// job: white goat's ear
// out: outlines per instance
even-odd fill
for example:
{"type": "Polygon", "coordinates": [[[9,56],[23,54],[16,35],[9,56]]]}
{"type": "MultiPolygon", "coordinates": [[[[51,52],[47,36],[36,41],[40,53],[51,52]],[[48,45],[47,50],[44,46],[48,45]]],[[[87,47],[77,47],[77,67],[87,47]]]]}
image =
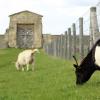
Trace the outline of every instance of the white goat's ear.
{"type": "Polygon", "coordinates": [[[38,49],[33,49],[35,50],[32,50],[33,55],[35,52],[40,53],[38,49]]]}
{"type": "Polygon", "coordinates": [[[37,49],[35,49],[35,52],[39,53],[41,52],[37,49]]]}
{"type": "Polygon", "coordinates": [[[40,53],[39,49],[36,49],[36,52],[39,53],[40,53]]]}

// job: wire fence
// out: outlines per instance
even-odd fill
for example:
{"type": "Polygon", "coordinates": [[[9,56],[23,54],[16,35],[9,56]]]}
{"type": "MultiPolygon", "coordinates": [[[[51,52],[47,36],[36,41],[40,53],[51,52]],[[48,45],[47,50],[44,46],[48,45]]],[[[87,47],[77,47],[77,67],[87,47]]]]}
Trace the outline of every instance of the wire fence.
{"type": "Polygon", "coordinates": [[[100,35],[98,28],[100,29],[100,3],[99,3],[95,6],[97,7],[92,7],[81,17],[74,23],[72,25],[68,30],[65,30],[65,33],[58,36],[55,39],[54,38],[52,42],[48,43],[44,43],[44,49],[47,53],[48,54],[53,56],[62,58],[70,60],[70,58],[71,60],[73,55],[79,56],[77,57],[81,60],[86,56],[89,51],[89,50],[93,44],[100,35]]]}

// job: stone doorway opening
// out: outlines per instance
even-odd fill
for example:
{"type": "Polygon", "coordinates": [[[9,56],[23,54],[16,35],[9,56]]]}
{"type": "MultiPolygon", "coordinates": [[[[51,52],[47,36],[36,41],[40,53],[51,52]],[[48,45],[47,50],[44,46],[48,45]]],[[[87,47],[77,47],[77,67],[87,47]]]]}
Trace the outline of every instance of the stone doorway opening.
{"type": "Polygon", "coordinates": [[[33,45],[34,41],[34,24],[17,24],[17,44],[18,48],[30,48],[34,47],[34,43],[33,45]]]}

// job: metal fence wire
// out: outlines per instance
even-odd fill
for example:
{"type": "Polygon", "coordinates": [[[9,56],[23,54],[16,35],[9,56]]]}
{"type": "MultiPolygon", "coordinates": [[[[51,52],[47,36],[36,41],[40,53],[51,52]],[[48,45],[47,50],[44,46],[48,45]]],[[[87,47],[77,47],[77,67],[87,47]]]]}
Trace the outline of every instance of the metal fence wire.
{"type": "MultiPolygon", "coordinates": [[[[61,58],[71,60],[73,55],[79,56],[78,57],[81,61],[86,55],[91,47],[100,36],[99,29],[100,31],[100,3],[98,3],[95,7],[91,7],[86,13],[84,13],[82,17],[78,18],[78,20],[74,23],[72,23],[71,27],[67,28],[69,29],[64,31],[66,32],[62,34],[57,36],[55,39],[51,40],[53,42],[48,43],[44,43],[44,47],[43,45],[45,51],[48,55],[52,55],[52,56],[61,58]]],[[[54,36],[52,35],[51,35],[52,37],[54,36]]]]}

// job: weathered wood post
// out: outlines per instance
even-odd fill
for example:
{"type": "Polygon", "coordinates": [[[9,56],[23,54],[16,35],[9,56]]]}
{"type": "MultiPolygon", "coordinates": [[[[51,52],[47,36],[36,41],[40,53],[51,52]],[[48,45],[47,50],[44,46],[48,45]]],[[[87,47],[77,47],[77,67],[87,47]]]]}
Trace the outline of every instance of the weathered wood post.
{"type": "Polygon", "coordinates": [[[65,35],[61,34],[61,45],[60,43],[61,47],[61,58],[64,58],[64,36],[65,35]]]}
{"type": "Polygon", "coordinates": [[[58,46],[57,45],[58,48],[58,57],[60,57],[60,34],[58,38],[58,44],[57,42],[58,46]]]}
{"type": "Polygon", "coordinates": [[[73,39],[73,44],[72,42],[73,46],[73,55],[76,55],[76,26],[74,22],[72,25],[72,29],[73,39]]]}
{"type": "Polygon", "coordinates": [[[54,42],[54,56],[57,57],[57,39],[55,39],[54,42]]]}
{"type": "Polygon", "coordinates": [[[61,51],[62,53],[61,46],[62,48],[61,43],[61,35],[59,35],[58,44],[59,52],[59,56],[61,59],[61,51]]]}
{"type": "Polygon", "coordinates": [[[59,41],[59,48],[60,46],[59,51],[60,51],[59,54],[60,59],[62,55],[62,44],[61,46],[62,43],[61,36],[60,34],[59,41]]]}
{"type": "Polygon", "coordinates": [[[67,59],[67,31],[65,31],[64,42],[64,58],[67,59]]]}
{"type": "Polygon", "coordinates": [[[81,16],[79,19],[79,45],[80,57],[80,62],[82,60],[84,56],[84,52],[83,41],[83,18],[81,16]]]}
{"type": "Polygon", "coordinates": [[[53,40],[51,43],[51,54],[53,57],[53,48],[54,50],[53,45],[53,40]]]}
{"type": "Polygon", "coordinates": [[[52,55],[52,47],[51,43],[53,42],[49,43],[49,55],[52,55]]]}
{"type": "Polygon", "coordinates": [[[52,41],[51,44],[51,55],[54,56],[54,41],[52,41]]]}
{"type": "Polygon", "coordinates": [[[98,25],[97,16],[96,7],[91,7],[90,10],[90,47],[92,47],[92,46],[100,37],[99,29],[98,25]]]}
{"type": "Polygon", "coordinates": [[[46,43],[47,51],[48,56],[50,52],[49,51],[49,44],[47,44],[46,43]]]}
{"type": "Polygon", "coordinates": [[[56,42],[56,47],[57,48],[56,51],[57,49],[56,54],[57,58],[59,54],[58,53],[58,35],[57,37],[56,42]]]}
{"type": "Polygon", "coordinates": [[[49,44],[46,44],[46,51],[48,55],[49,53],[49,44]]]}
{"type": "Polygon", "coordinates": [[[48,45],[48,55],[50,55],[50,42],[48,45]]]}
{"type": "Polygon", "coordinates": [[[69,56],[67,56],[70,61],[71,58],[71,54],[72,50],[70,49],[72,48],[71,41],[72,43],[71,38],[71,28],[68,28],[68,34],[67,41],[68,39],[67,44],[67,55],[69,56]]]}
{"type": "Polygon", "coordinates": [[[64,33],[62,38],[63,42],[62,40],[63,47],[63,51],[62,53],[63,55],[64,60],[65,58],[65,36],[64,33]]]}
{"type": "Polygon", "coordinates": [[[44,44],[44,49],[47,54],[48,54],[48,45],[46,44],[44,44]]]}

